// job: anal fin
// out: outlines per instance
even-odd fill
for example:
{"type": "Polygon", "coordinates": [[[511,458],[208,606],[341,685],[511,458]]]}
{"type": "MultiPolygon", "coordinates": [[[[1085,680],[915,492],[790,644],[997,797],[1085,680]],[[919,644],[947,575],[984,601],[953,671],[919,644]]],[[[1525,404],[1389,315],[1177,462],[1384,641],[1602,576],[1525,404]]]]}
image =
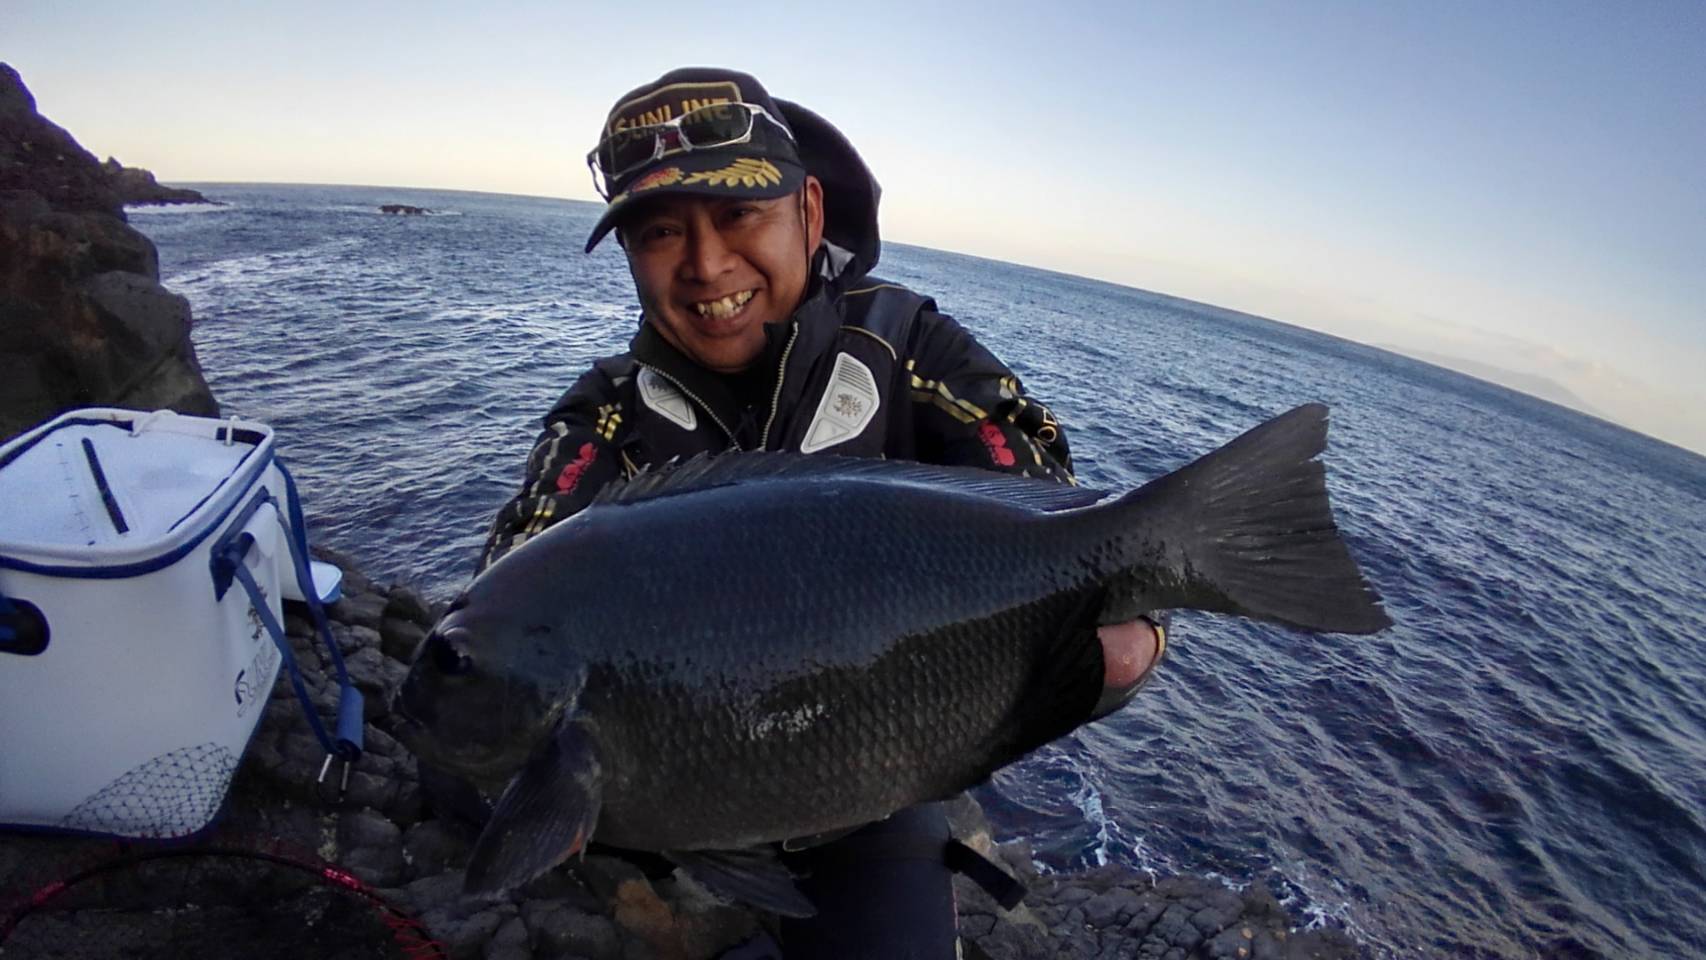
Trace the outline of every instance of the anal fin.
{"type": "Polygon", "coordinates": [[[467,868],[464,892],[470,895],[492,894],[520,885],[584,850],[596,825],[602,798],[602,773],[591,734],[585,720],[572,720],[561,723],[556,732],[541,745],[505,790],[476,843],[467,868]]]}
{"type": "Polygon", "coordinates": [[[796,887],[794,875],[770,848],[758,847],[743,850],[723,851],[665,851],[664,855],[713,893],[787,917],[802,918],[816,915],[816,906],[796,887]]]}

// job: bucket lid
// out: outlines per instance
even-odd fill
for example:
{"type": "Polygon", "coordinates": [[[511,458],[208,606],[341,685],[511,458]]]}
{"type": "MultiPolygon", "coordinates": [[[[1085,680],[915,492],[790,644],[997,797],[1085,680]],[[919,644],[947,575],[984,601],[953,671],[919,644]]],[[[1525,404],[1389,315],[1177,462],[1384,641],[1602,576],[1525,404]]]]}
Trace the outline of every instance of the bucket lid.
{"type": "Polygon", "coordinates": [[[222,514],[266,464],[273,440],[269,427],[251,422],[107,409],[85,409],[66,414],[0,448],[0,503],[30,507],[0,511],[0,553],[24,559],[105,563],[131,562],[200,534],[207,521],[222,514]]]}

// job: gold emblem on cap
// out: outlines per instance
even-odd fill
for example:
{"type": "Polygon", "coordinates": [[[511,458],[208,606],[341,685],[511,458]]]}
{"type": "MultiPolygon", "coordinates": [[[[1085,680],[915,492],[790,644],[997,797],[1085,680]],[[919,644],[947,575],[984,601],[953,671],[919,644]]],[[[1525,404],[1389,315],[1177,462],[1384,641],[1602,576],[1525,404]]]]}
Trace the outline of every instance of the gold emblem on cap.
{"type": "Polygon", "coordinates": [[[636,193],[641,191],[674,184],[681,181],[683,177],[683,171],[678,167],[671,166],[648,174],[635,183],[628,192],[636,193]]]}
{"type": "Polygon", "coordinates": [[[775,185],[782,183],[782,174],[776,166],[767,160],[752,158],[741,158],[735,160],[728,166],[715,170],[690,174],[681,181],[684,185],[706,183],[710,185],[727,187],[744,186],[751,188],[775,185]]]}

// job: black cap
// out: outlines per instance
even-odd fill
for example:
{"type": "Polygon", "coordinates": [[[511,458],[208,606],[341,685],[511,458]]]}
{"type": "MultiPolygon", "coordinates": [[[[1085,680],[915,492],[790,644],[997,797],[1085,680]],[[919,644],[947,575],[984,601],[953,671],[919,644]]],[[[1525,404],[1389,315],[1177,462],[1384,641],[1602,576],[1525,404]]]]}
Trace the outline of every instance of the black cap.
{"type": "Polygon", "coordinates": [[[792,129],[782,110],[755,78],[740,72],[717,68],[678,68],[622,97],[608,114],[598,142],[623,129],[665,122],[709,104],[735,102],[757,106],[777,122],[773,124],[756,117],[749,141],[724,147],[674,152],[622,174],[609,184],[609,205],[590,235],[585,249],[590,252],[615,225],[625,208],[637,198],[674,194],[771,200],[798,191],[806,176],[792,129]]]}

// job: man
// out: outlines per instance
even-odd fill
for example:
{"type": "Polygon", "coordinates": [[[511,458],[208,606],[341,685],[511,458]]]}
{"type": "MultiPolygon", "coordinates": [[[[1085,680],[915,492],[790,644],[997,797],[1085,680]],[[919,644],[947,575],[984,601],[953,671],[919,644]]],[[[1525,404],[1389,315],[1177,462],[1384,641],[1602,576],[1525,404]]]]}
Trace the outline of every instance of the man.
{"type": "MultiPolygon", "coordinates": [[[[625,251],[644,316],[627,353],[596,362],[548,413],[520,494],[501,509],[481,559],[482,568],[549,526],[585,508],[603,486],[681,456],[737,450],[788,450],[965,465],[1073,484],[1066,436],[1048,408],[1027,395],[1012,372],[926,297],[866,275],[878,260],[877,185],[853,147],[828,122],[796,104],[773,99],[753,77],[728,70],[695,68],[673,71],[625,96],[611,111],[588,165],[609,205],[587,241],[588,253],[612,230],[625,251]]],[[[948,831],[939,806],[931,803],[801,855],[811,875],[804,888],[820,909],[815,920],[782,928],[790,956],[892,955],[953,956],[953,901],[942,859],[948,831]]],[[[1142,621],[1101,627],[1108,695],[1127,696],[1165,650],[1160,630],[1142,621]]]]}

